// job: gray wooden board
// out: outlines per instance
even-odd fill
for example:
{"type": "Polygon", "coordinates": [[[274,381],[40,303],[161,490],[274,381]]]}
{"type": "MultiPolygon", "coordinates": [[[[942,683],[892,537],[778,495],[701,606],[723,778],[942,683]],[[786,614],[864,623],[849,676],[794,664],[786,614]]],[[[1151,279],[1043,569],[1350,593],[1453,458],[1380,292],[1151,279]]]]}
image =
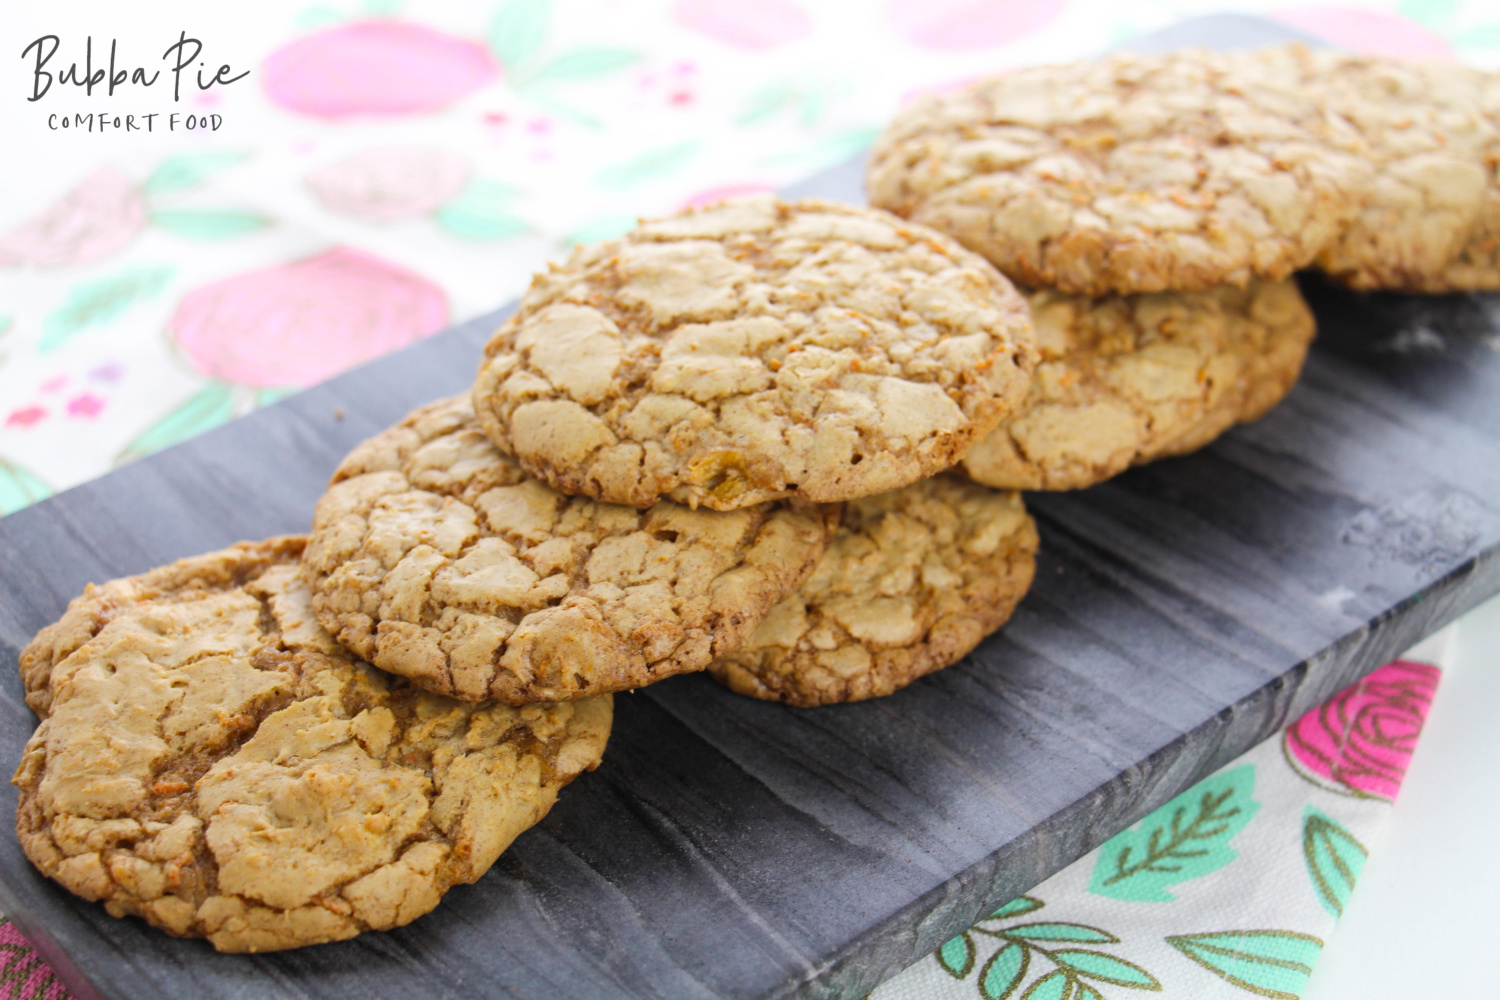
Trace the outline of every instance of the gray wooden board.
{"type": "MultiPolygon", "coordinates": [[[[11,836],[0,837],[0,903],[81,998],[369,998],[856,997],[994,907],[1030,887],[1500,587],[1500,298],[1360,296],[1308,281],[1322,333],[1300,384],[1279,409],[1195,455],[1143,467],[1086,492],[1030,497],[1043,539],[1036,584],[1009,624],[962,663],[883,700],[806,712],[735,697],[698,674],[617,698],[617,723],[603,766],[573,784],[541,825],[523,835],[490,873],[408,928],[338,944],[262,956],[226,956],[105,913],[35,874],[11,836]]],[[[0,757],[15,762],[33,726],[14,669],[19,648],[89,581],[128,574],[238,540],[304,529],[326,477],[346,450],[424,401],[465,389],[496,312],[0,521],[0,757]]],[[[1222,17],[1179,26],[1173,40],[1221,44],[1275,37],[1265,23],[1222,17]]],[[[854,164],[810,181],[802,190],[858,201],[859,167],[854,164]]]]}

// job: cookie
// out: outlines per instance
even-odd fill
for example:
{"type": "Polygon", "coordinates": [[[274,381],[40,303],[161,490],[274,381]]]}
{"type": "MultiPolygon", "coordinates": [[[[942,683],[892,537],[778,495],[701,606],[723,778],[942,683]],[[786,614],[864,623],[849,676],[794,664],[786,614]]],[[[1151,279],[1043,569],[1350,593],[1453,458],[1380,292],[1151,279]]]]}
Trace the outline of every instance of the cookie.
{"type": "Polygon", "coordinates": [[[349,454],[317,506],[304,563],[320,622],[354,653],[431,691],[468,700],[493,698],[512,704],[570,699],[641,686],[674,674],[703,669],[714,656],[738,646],[774,604],[794,590],[813,569],[832,536],[839,510],[799,500],[776,501],[734,511],[693,510],[667,500],[642,510],[564,495],[528,476],[514,460],[498,452],[480,428],[467,396],[426,406],[349,454]]]}
{"type": "Polygon", "coordinates": [[[1500,81],[1500,74],[1482,72],[1453,63],[1409,62],[1300,48],[1275,50],[1276,69],[1318,95],[1333,114],[1352,123],[1368,143],[1377,172],[1352,223],[1318,256],[1316,264],[1338,281],[1356,289],[1435,293],[1500,289],[1500,81]]]}
{"type": "Polygon", "coordinates": [[[1033,358],[1033,333],[1023,300],[999,274],[952,241],[880,211],[808,201],[787,204],[759,196],[644,223],[621,240],[579,249],[565,264],[537,277],[515,314],[492,339],[474,387],[474,405],[490,438],[532,475],[567,493],[643,508],[664,498],[728,511],[785,496],[830,503],[893,489],[945,469],[1023,397],[1033,358]]]}
{"type": "Polygon", "coordinates": [[[1017,493],[992,491],[949,474],[883,494],[849,502],[832,546],[811,578],[791,597],[776,606],[742,648],[716,660],[708,669],[715,678],[739,694],[806,707],[861,700],[890,694],[922,676],[957,662],[1008,618],[1031,584],[1039,536],[1017,493]]]}
{"type": "Polygon", "coordinates": [[[17,827],[23,851],[43,873],[117,916],[133,914],[175,936],[206,938],[222,952],[268,951],[349,938],[364,931],[402,926],[431,910],[450,886],[477,880],[517,835],[545,815],[563,785],[599,762],[612,722],[611,697],[535,706],[474,705],[428,694],[356,660],[316,624],[298,563],[304,539],[282,538],[239,546],[89,589],[28,647],[26,685],[47,712],[19,764],[17,827]]]}
{"type": "Polygon", "coordinates": [[[1043,356],[1026,403],[965,455],[959,468],[976,481],[1000,489],[1057,490],[1085,488],[1136,464],[1201,448],[1234,424],[1258,418],[1283,398],[1297,378],[1315,331],[1314,318],[1292,279],[1238,289],[1227,285],[1210,291],[1086,298],[1041,291],[1029,294],[1043,356]]]}
{"type": "Polygon", "coordinates": [[[872,203],[948,233],[985,256],[1018,284],[1092,296],[1247,285],[1253,279],[1278,280],[1309,264],[1354,216],[1372,173],[1362,137],[1292,81],[1259,62],[1198,50],[1146,56],[1123,54],[1097,61],[1024,69],[980,82],[956,93],[923,97],[899,114],[872,151],[867,183],[872,203]]]}

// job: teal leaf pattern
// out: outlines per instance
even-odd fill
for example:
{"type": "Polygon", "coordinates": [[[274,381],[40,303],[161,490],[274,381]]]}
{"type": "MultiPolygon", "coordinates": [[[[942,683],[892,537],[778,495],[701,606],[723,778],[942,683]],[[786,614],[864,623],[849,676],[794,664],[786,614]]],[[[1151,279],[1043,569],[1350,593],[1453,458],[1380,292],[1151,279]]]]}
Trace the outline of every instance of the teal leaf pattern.
{"type": "Polygon", "coordinates": [[[1036,923],[1013,926],[1006,930],[1007,937],[1039,941],[1052,941],[1074,943],[1118,943],[1119,939],[1111,934],[1093,927],[1069,923],[1036,923]]]}
{"type": "Polygon", "coordinates": [[[270,219],[257,213],[231,210],[170,209],[155,209],[150,214],[152,223],[175,234],[200,239],[214,240],[232,238],[270,226],[270,219]]]}
{"type": "Polygon", "coordinates": [[[1316,894],[1322,906],[1337,919],[1342,915],[1368,855],[1367,849],[1344,827],[1309,805],[1305,811],[1303,829],[1303,849],[1306,866],[1316,894]]]}
{"type": "Polygon", "coordinates": [[[1167,942],[1197,964],[1234,985],[1257,995],[1282,1000],[1298,1000],[1324,944],[1316,937],[1291,931],[1258,930],[1205,933],[1167,937],[1167,942]]]}
{"type": "Polygon", "coordinates": [[[510,238],[530,232],[531,228],[524,220],[512,213],[509,207],[519,191],[509,186],[490,181],[477,180],[472,182],[455,198],[436,212],[436,219],[447,231],[465,239],[477,241],[489,241],[510,238]]]}
{"type": "Polygon", "coordinates": [[[1161,985],[1153,976],[1134,964],[1114,956],[1090,950],[1076,949],[1062,949],[1050,953],[1050,957],[1064,968],[1077,974],[1116,985],[1155,991],[1161,990],[1161,985]]]}
{"type": "Polygon", "coordinates": [[[988,960],[981,971],[978,984],[980,993],[984,1000],[1008,1000],[1025,978],[1029,965],[1029,951],[1025,946],[1017,943],[1007,943],[988,960]]]}
{"type": "Polygon", "coordinates": [[[573,50],[556,57],[526,76],[525,84],[593,78],[620,71],[639,62],[642,58],[640,53],[622,49],[600,48],[573,50]]]}
{"type": "Polygon", "coordinates": [[[551,18],[551,0],[507,0],[497,10],[491,22],[488,37],[489,48],[508,73],[514,76],[516,72],[533,58],[545,40],[551,18]]]}
{"type": "Polygon", "coordinates": [[[0,515],[8,514],[27,506],[51,495],[53,491],[47,483],[25,468],[4,458],[0,458],[0,515]]]}
{"type": "Polygon", "coordinates": [[[149,454],[178,443],[227,421],[233,416],[235,405],[233,388],[226,383],[213,381],[145,431],[122,450],[115,460],[118,464],[149,454]]]}
{"type": "Polygon", "coordinates": [[[160,163],[144,184],[143,189],[147,196],[170,194],[196,186],[212,174],[241,161],[250,155],[244,152],[219,151],[187,154],[170,158],[160,163]]]}
{"type": "Polygon", "coordinates": [[[1025,915],[1043,907],[1044,903],[1037,899],[1027,896],[1021,896],[1009,902],[992,913],[988,919],[1003,919],[1025,915]]]}
{"type": "Polygon", "coordinates": [[[1090,892],[1111,898],[1139,902],[1168,902],[1175,898],[1166,887],[1220,870],[1238,856],[1229,843],[1256,814],[1260,805],[1252,799],[1255,777],[1255,765],[1246,764],[1209,777],[1159,808],[1135,826],[1111,838],[1102,847],[1088,886],[1090,892]]]}
{"type": "Polygon", "coordinates": [[[618,189],[630,188],[670,173],[680,168],[700,151],[702,144],[700,140],[691,140],[652,150],[623,163],[603,169],[596,176],[596,181],[603,186],[618,189]]]}
{"type": "Polygon", "coordinates": [[[1069,996],[1072,992],[1072,982],[1063,970],[1054,970],[1036,981],[1023,995],[1023,1000],[1072,1000],[1069,996]]]}
{"type": "Polygon", "coordinates": [[[951,975],[960,979],[965,978],[974,966],[976,951],[975,945],[969,934],[965,933],[951,939],[944,943],[937,951],[937,956],[940,966],[951,975]]]}
{"type": "Polygon", "coordinates": [[[1044,908],[1043,901],[1025,895],[1009,902],[972,926],[969,930],[945,942],[934,954],[939,966],[959,981],[967,979],[979,960],[981,939],[991,938],[997,949],[984,960],[975,982],[981,1000],[1025,1000],[1038,997],[1068,1000],[1103,997],[1086,979],[1137,990],[1160,991],[1161,983],[1145,969],[1122,958],[1092,949],[1051,947],[1057,944],[1119,945],[1121,939],[1106,930],[1081,924],[1059,921],[1012,923],[1015,918],[1044,908]],[[1039,976],[1018,995],[1032,969],[1037,969],[1039,976]]]}
{"type": "Polygon", "coordinates": [[[133,304],[158,294],[172,274],[172,269],[164,265],[132,268],[109,277],[73,287],[64,303],[49,315],[43,324],[43,333],[37,349],[39,354],[46,354],[58,348],[86,329],[107,324],[125,313],[133,304]]]}

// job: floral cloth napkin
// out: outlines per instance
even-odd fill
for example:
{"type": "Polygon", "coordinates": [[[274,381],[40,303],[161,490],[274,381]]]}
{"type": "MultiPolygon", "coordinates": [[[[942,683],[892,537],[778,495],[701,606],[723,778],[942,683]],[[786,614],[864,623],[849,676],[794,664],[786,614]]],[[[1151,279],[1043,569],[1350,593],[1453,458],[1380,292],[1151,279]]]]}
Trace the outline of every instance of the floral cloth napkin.
{"type": "Polygon", "coordinates": [[[1199,783],[1020,898],[1002,907],[871,993],[870,1000],[1113,1000],[1147,991],[1196,1000],[1257,996],[1298,1000],[1388,817],[1439,682],[1451,629],[1344,690],[1267,741],[1199,783]]]}

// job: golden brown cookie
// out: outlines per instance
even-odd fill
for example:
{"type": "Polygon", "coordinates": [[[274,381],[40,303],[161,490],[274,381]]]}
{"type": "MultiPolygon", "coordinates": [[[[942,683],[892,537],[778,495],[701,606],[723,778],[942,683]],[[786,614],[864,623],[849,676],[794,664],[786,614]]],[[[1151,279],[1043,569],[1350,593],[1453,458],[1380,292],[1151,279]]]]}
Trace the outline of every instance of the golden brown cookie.
{"type": "Polygon", "coordinates": [[[319,619],[342,643],[380,668],[404,675],[426,689],[470,700],[495,698],[511,704],[568,699],[638,687],[677,673],[698,670],[748,636],[770,607],[797,587],[820,559],[837,523],[838,509],[798,500],[776,501],[734,511],[694,510],[665,500],[644,511],[562,494],[528,475],[485,438],[466,396],[429,405],[360,446],[344,460],[317,506],[304,563],[319,619]]]}
{"type": "Polygon", "coordinates": [[[1274,59],[1273,72],[1282,73],[1318,96],[1333,114],[1353,124],[1367,141],[1376,172],[1353,222],[1317,257],[1316,265],[1352,288],[1432,293],[1500,289],[1500,74],[1483,72],[1449,62],[1409,62],[1294,47],[1267,52],[1263,58],[1274,59]]]}
{"type": "Polygon", "coordinates": [[[643,508],[663,497],[724,511],[791,495],[825,503],[879,493],[926,477],[948,466],[1023,396],[1033,360],[1033,333],[1023,301],[999,274],[949,239],[875,210],[808,201],[788,204],[763,197],[732,201],[644,224],[620,240],[579,249],[565,264],[537,277],[515,314],[492,339],[474,387],[474,404],[488,435],[530,473],[564,492],[643,508]]]}
{"type": "Polygon", "coordinates": [[[1227,286],[1209,291],[1086,298],[1045,291],[1030,294],[1043,357],[1026,403],[963,457],[960,468],[974,480],[996,488],[1057,490],[1085,488],[1137,464],[1201,448],[1234,424],[1258,418],[1283,398],[1297,378],[1314,334],[1314,318],[1291,279],[1239,289],[1227,286]]]}
{"type": "Polygon", "coordinates": [[[955,94],[922,97],[899,115],[873,149],[867,182],[872,203],[948,233],[988,258],[1017,283],[1086,295],[1184,290],[1280,279],[1309,264],[1355,214],[1371,174],[1362,137],[1348,123],[1327,114],[1314,95],[1265,63],[1195,49],[1158,55],[1117,55],[1103,60],[1024,69],[982,81],[955,94]]]}
{"type": "Polygon", "coordinates": [[[955,663],[1008,619],[1032,581],[1039,536],[1017,493],[992,491],[957,477],[943,475],[884,494],[849,502],[833,545],[811,578],[791,597],[776,606],[743,647],[716,660],[709,669],[715,678],[738,693],[805,707],[861,700],[890,694],[922,676],[955,663]]]}
{"type": "Polygon", "coordinates": [[[26,686],[47,713],[27,747],[14,780],[21,790],[16,825],[24,852],[41,871],[85,899],[101,900],[113,916],[136,915],[175,936],[207,938],[220,951],[268,951],[349,938],[364,931],[402,926],[433,909],[450,886],[477,880],[516,836],[547,813],[562,786],[599,763],[612,723],[611,697],[533,706],[475,705],[424,693],[353,658],[316,623],[299,567],[303,538],[282,538],[242,545],[85,590],[59,622],[39,634],[23,657],[26,686]]]}

